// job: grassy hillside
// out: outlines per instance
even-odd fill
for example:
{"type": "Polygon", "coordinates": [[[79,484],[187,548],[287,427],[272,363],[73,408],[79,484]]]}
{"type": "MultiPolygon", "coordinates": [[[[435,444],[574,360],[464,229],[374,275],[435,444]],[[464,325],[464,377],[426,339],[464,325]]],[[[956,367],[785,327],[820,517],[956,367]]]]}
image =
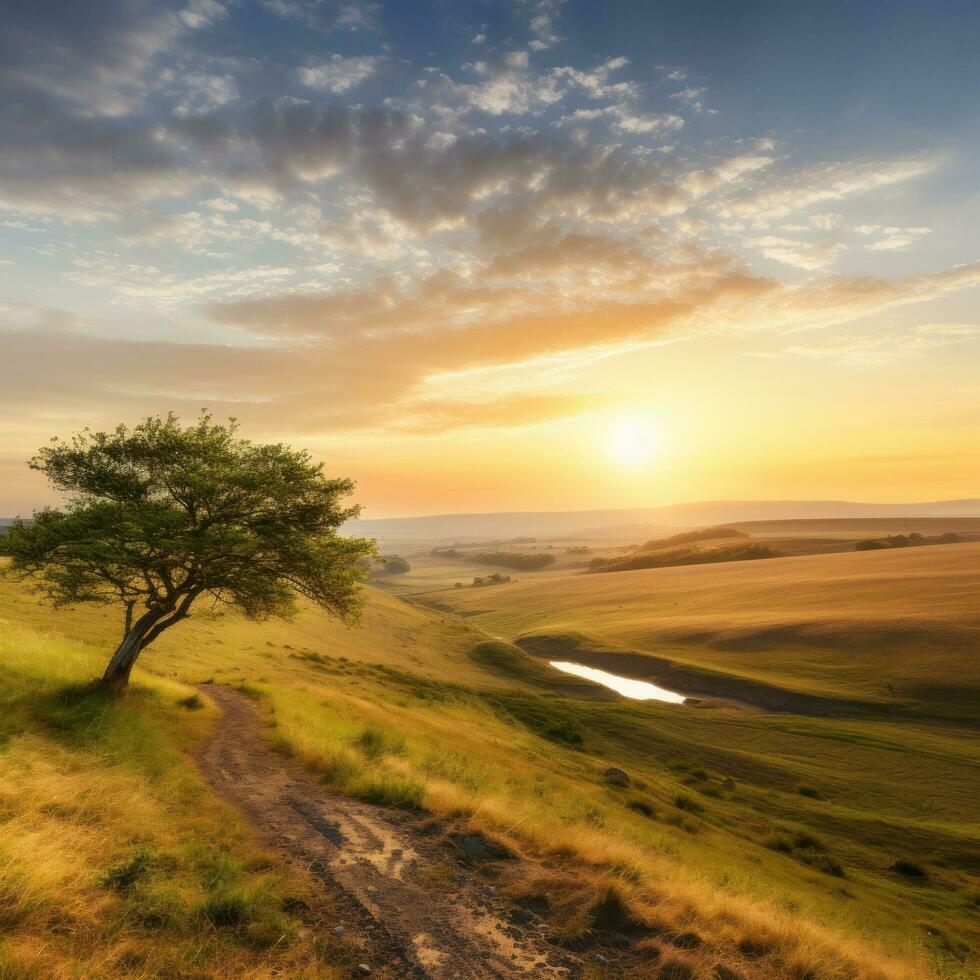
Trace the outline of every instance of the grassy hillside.
{"type": "MultiPolygon", "coordinates": [[[[4,617],[11,609],[8,595],[0,613],[0,978],[159,976],[340,977],[335,951],[297,939],[303,924],[287,910],[304,896],[303,885],[275,867],[240,820],[207,792],[188,756],[215,718],[191,688],[142,674],[127,699],[117,703],[92,694],[85,686],[102,664],[102,651],[47,631],[36,631],[4,617]]],[[[19,619],[29,603],[14,602],[19,619]]]]}
{"type": "MultiPolygon", "coordinates": [[[[951,718],[974,718],[980,695],[980,543],[786,558],[755,562],[631,571],[607,576],[572,576],[536,581],[525,578],[518,583],[483,591],[462,590],[439,592],[434,598],[490,632],[510,639],[528,633],[580,635],[612,650],[633,651],[814,695],[858,699],[951,718]]],[[[643,669],[641,657],[632,673],[643,669]]]]}
{"type": "MultiPolygon", "coordinates": [[[[530,575],[513,585],[439,593],[467,615],[464,620],[372,590],[361,630],[349,631],[308,608],[292,623],[249,624],[235,617],[196,617],[164,637],[148,655],[134,695],[112,710],[136,733],[105,763],[108,741],[101,733],[91,750],[71,745],[64,764],[78,773],[79,792],[103,763],[156,801],[174,796],[169,784],[155,784],[142,754],[165,753],[162,771],[189,789],[163,816],[131,822],[123,806],[121,839],[101,840],[82,877],[83,896],[135,903],[140,895],[101,889],[98,878],[147,842],[190,878],[182,913],[157,933],[140,926],[132,943],[168,945],[170,957],[190,956],[187,930],[207,898],[207,873],[187,870],[179,842],[191,838],[248,855],[248,837],[205,795],[182,753],[211,721],[210,713],[178,707],[187,692],[175,683],[214,680],[245,686],[261,695],[273,714],[273,737],[340,790],[396,806],[418,807],[486,829],[529,857],[523,871],[504,877],[499,886],[553,912],[556,939],[585,944],[602,923],[603,898],[611,887],[638,919],[678,944],[675,957],[696,972],[722,961],[746,977],[910,977],[971,975],[970,949],[980,937],[978,827],[973,812],[980,769],[976,740],[962,726],[871,718],[822,718],[627,702],[593,685],[559,674],[515,645],[491,639],[538,631],[587,633],[594,643],[621,641],[635,651],[667,634],[692,662],[729,670],[747,657],[725,641],[787,623],[853,623],[873,595],[884,603],[875,627],[915,614],[921,631],[974,631],[970,572],[953,566],[908,568],[910,559],[980,555],[959,547],[896,552],[631,572],[608,576],[530,575]],[[602,774],[611,765],[630,773],[629,787],[612,786],[602,774]],[[856,561],[852,569],[818,567],[845,558],[856,561]]],[[[79,649],[85,656],[66,674],[47,660],[31,674],[20,666],[19,697],[29,704],[99,668],[90,651],[110,647],[119,624],[100,610],[52,611],[0,579],[0,614],[10,630],[42,647],[79,649]]],[[[875,670],[917,673],[909,650],[897,665],[883,655],[858,669],[794,638],[780,659],[776,643],[746,670],[772,682],[862,698],[879,691],[875,670]]],[[[238,926],[215,930],[207,956],[237,956],[245,966],[269,956],[238,926]]],[[[284,885],[267,881],[246,855],[234,888],[281,896],[284,885]]],[[[30,706],[11,739],[58,741],[30,706]]],[[[48,921],[29,910],[14,933],[27,951],[48,921]]],[[[969,680],[965,645],[940,654],[969,680]]],[[[279,898],[255,909],[254,922],[283,915],[279,898]]],[[[81,818],[65,827],[59,840],[88,833],[81,818]]],[[[63,956],[95,957],[96,941],[63,956]]],[[[282,956],[300,956],[303,944],[286,944],[282,956]]],[[[31,776],[23,776],[25,795],[39,792],[31,776]]],[[[33,882],[37,874],[21,863],[22,881],[33,882]]],[[[121,912],[116,904],[103,913],[108,924],[121,912]]],[[[49,915],[65,912],[53,897],[49,915]]]]}

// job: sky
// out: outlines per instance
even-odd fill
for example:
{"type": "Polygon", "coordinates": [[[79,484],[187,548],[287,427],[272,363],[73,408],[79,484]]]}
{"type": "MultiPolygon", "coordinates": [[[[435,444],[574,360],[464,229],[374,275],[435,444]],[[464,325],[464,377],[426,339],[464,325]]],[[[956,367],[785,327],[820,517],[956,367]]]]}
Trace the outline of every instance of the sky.
{"type": "Polygon", "coordinates": [[[824,0],[820,4],[768,0],[399,0],[361,3],[338,0],[11,0],[0,36],[0,517],[26,513],[53,498],[25,461],[52,437],[174,410],[190,422],[204,408],[239,419],[246,437],[307,447],[331,475],[354,477],[366,516],[652,506],[690,500],[824,498],[893,502],[980,496],[980,6],[971,0],[824,0]]]}

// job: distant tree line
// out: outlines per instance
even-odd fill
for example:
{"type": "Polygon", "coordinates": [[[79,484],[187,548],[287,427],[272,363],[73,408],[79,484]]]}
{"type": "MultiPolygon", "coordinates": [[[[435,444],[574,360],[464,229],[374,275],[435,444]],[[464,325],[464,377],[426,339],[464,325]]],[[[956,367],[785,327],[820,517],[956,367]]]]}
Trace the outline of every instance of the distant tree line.
{"type": "Polygon", "coordinates": [[[691,543],[706,540],[729,538],[745,538],[749,535],[734,528],[726,527],[708,527],[680,533],[665,538],[649,540],[639,547],[641,551],[657,550],[665,547],[691,543]]]}
{"type": "Polygon", "coordinates": [[[429,552],[432,556],[437,557],[468,561],[477,564],[493,565],[527,571],[541,569],[556,562],[553,554],[537,553],[522,553],[502,551],[483,552],[471,555],[465,554],[454,548],[434,548],[429,552]]]}
{"type": "Polygon", "coordinates": [[[411,568],[410,563],[400,555],[379,555],[363,561],[361,566],[371,578],[377,578],[392,575],[407,573],[411,568]]]}
{"type": "Polygon", "coordinates": [[[505,584],[511,582],[511,576],[498,573],[493,573],[485,577],[474,577],[472,582],[473,586],[479,586],[505,584]]]}
{"type": "Polygon", "coordinates": [[[945,544],[956,543],[962,540],[959,534],[948,532],[932,537],[927,537],[914,531],[908,534],[891,535],[880,538],[868,538],[857,541],[855,545],[855,551],[864,551],[911,547],[932,544],[945,544]]]}
{"type": "Polygon", "coordinates": [[[493,565],[526,571],[537,570],[548,566],[556,562],[553,554],[532,553],[526,554],[499,551],[497,552],[485,552],[472,556],[469,560],[479,564],[493,565]]]}
{"type": "Polygon", "coordinates": [[[779,556],[778,552],[763,544],[739,543],[711,549],[681,548],[653,553],[639,551],[625,558],[595,559],[590,563],[589,572],[613,572],[660,567],[765,559],[779,556]]]}

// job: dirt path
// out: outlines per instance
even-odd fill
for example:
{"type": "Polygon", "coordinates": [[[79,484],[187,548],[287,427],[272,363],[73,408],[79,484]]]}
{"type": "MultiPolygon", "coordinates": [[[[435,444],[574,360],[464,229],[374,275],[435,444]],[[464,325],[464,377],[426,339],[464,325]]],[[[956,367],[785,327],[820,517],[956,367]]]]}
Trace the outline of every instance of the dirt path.
{"type": "Polygon", "coordinates": [[[582,975],[581,964],[571,955],[546,941],[541,924],[496,894],[491,883],[460,861],[462,854],[412,815],[339,796],[315,782],[303,769],[273,751],[262,734],[263,722],[256,705],[235,689],[212,684],[203,690],[225,713],[199,760],[203,773],[219,794],[233,803],[261,829],[269,844],[294,866],[312,875],[345,937],[358,947],[359,955],[375,976],[446,978],[569,977],[582,975]]]}

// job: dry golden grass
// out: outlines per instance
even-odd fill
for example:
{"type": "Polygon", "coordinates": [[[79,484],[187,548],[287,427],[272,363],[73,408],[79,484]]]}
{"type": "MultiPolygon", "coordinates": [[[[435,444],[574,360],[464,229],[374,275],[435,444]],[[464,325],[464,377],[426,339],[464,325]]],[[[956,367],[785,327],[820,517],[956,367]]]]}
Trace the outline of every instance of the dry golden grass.
{"type": "Polygon", "coordinates": [[[179,703],[194,693],[185,687],[140,675],[135,690],[122,703],[106,701],[83,688],[102,658],[83,645],[0,621],[0,977],[5,979],[89,977],[204,977],[340,976],[325,952],[295,938],[301,924],[283,910],[290,898],[302,895],[302,886],[276,869],[237,817],[209,795],[186,754],[213,721],[209,711],[181,707],[179,703]]]}
{"type": "Polygon", "coordinates": [[[509,638],[533,631],[582,633],[615,648],[644,652],[813,694],[856,697],[887,702],[904,698],[942,708],[969,697],[974,708],[980,685],[980,610],[980,543],[968,543],[885,551],[808,556],[718,565],[640,570],[607,575],[565,575],[539,579],[523,578],[519,583],[482,590],[444,590],[434,598],[487,631],[509,638]]]}
{"type": "MultiPolygon", "coordinates": [[[[474,655],[486,635],[468,625],[475,620],[497,634],[590,622],[602,638],[609,623],[631,637],[656,631],[674,601],[690,625],[702,607],[706,616],[769,617],[783,592],[802,610],[820,575],[808,562],[849,557],[790,560],[776,581],[749,580],[747,598],[718,566],[583,577],[565,575],[466,595],[477,615],[465,622],[371,591],[362,629],[351,632],[307,608],[291,623],[250,624],[236,617],[196,617],[147,653],[143,669],[179,681],[215,681],[245,685],[262,694],[275,719],[274,737],[340,790],[392,805],[425,808],[507,840],[530,859],[505,884],[516,892],[543,890],[573,933],[594,924],[595,907],[613,887],[639,918],[662,930],[661,946],[673,936],[695,931],[703,945],[669,954],[697,968],[724,961],[749,977],[902,978],[970,976],[975,964],[965,950],[980,934],[976,873],[962,862],[980,835],[968,808],[977,791],[977,747],[961,729],[873,720],[769,716],[723,708],[710,711],[584,699],[558,675],[550,686],[515,653],[513,660],[474,655]],[[670,586],[636,588],[632,599],[582,591],[582,585],[672,575],[670,586]],[[901,855],[927,862],[929,886],[903,880],[888,868],[901,855]],[[606,784],[601,773],[608,764],[626,767],[634,781],[625,791],[606,784]],[[772,847],[772,840],[814,837],[827,849],[772,847]],[[840,862],[845,878],[820,870],[819,863],[840,862]],[[819,799],[800,794],[799,788],[815,787],[819,799]]],[[[99,610],[51,612],[0,579],[0,614],[26,628],[66,631],[86,641],[85,650],[109,648],[118,624],[99,610]]],[[[942,602],[930,600],[928,574],[905,572],[910,591],[925,589],[918,615],[933,607],[936,621],[971,624],[957,590],[970,582],[968,570],[950,568],[947,584],[959,583],[942,602]]],[[[167,689],[158,719],[192,741],[208,713],[175,711],[178,687],[167,689]]],[[[853,587],[834,592],[830,568],[818,606],[829,621],[835,602],[852,602],[853,587]]],[[[790,677],[801,686],[821,669],[811,658],[790,677]]],[[[125,850],[96,861],[103,870],[132,854],[125,850]]],[[[227,936],[229,957],[252,955],[227,936]]],[[[876,574],[868,564],[853,579],[876,574]]],[[[868,580],[869,594],[888,591],[868,580]]]]}

